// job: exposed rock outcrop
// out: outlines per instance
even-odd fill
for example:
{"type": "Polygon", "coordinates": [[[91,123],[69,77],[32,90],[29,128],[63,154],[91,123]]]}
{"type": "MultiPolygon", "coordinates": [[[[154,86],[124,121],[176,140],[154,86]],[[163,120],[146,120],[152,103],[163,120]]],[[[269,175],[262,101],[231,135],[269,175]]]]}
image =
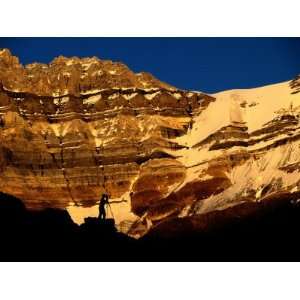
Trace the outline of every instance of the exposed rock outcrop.
{"type": "Polygon", "coordinates": [[[28,208],[68,208],[74,221],[83,220],[82,215],[94,215],[97,210],[97,201],[103,191],[108,192],[112,199],[126,199],[122,204],[112,204],[117,226],[130,235],[140,237],[148,232],[160,232],[159,228],[190,218],[205,221],[205,215],[218,211],[222,212],[247,202],[251,208],[251,203],[262,202],[269,197],[283,193],[294,201],[300,187],[299,175],[300,163],[300,128],[299,124],[300,106],[299,79],[255,89],[226,91],[214,95],[180,90],[158,80],[148,73],[135,74],[125,65],[95,58],[74,58],[57,57],[49,65],[35,63],[24,67],[6,48],[0,51],[0,190],[22,199],[28,208]]]}
{"type": "MultiPolygon", "coordinates": [[[[36,63],[23,67],[16,58],[6,48],[0,52],[0,114],[1,163],[0,187],[2,191],[20,197],[29,208],[38,208],[53,207],[64,208],[74,205],[89,207],[95,205],[102,191],[108,192],[112,198],[117,198],[125,195],[146,167],[155,164],[158,170],[161,164],[160,176],[170,176],[170,180],[164,180],[163,195],[176,181],[175,177],[184,177],[184,167],[174,159],[176,151],[184,147],[172,140],[187,133],[192,116],[215,98],[201,93],[192,93],[180,90],[159,81],[149,74],[145,73],[134,74],[124,64],[100,60],[96,58],[56,58],[48,65],[36,63]],[[173,165],[181,171],[171,171],[173,165]]],[[[134,191],[135,200],[142,191],[134,191]]],[[[136,201],[132,203],[132,207],[137,207],[136,201]]],[[[130,204],[127,212],[130,214],[130,204]]]]}
{"type": "MultiPolygon", "coordinates": [[[[185,135],[175,138],[174,142],[186,147],[177,151],[177,158],[185,167],[185,178],[182,184],[176,188],[160,202],[169,207],[169,214],[165,214],[164,218],[157,220],[150,211],[134,225],[131,231],[132,235],[139,236],[150,230],[151,235],[155,234],[164,236],[171,232],[180,234],[184,227],[192,231],[202,231],[206,228],[214,228],[229,211],[238,213],[240,206],[247,212],[251,212],[253,205],[273,199],[281,198],[285,201],[297,202],[299,198],[300,179],[299,172],[300,142],[299,138],[300,94],[294,92],[291,82],[286,82],[255,89],[226,91],[211,96],[217,99],[212,102],[201,112],[192,116],[192,126],[185,135]],[[185,225],[190,223],[194,225],[189,227],[185,225]]],[[[261,206],[254,206],[259,210],[261,206]]]]}

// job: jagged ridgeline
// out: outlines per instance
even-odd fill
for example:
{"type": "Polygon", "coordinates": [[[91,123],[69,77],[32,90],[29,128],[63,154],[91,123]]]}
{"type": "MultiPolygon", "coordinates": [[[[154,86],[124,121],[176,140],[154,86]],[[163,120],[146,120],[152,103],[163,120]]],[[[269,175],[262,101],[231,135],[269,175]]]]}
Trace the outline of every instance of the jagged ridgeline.
{"type": "Polygon", "coordinates": [[[214,95],[181,90],[160,81],[148,73],[135,73],[123,64],[96,58],[58,57],[48,64],[36,63],[24,66],[6,49],[0,50],[0,140],[0,191],[19,197],[29,209],[52,208],[66,208],[77,223],[81,223],[84,217],[97,215],[97,202],[104,191],[110,194],[111,199],[125,199],[122,203],[111,204],[118,228],[134,237],[141,237],[151,230],[168,232],[168,224],[183,221],[190,226],[190,230],[202,230],[199,222],[185,222],[189,220],[203,220],[210,212],[232,210],[242,204],[244,208],[258,201],[273,201],[280,194],[293,201],[298,199],[300,155],[299,139],[300,135],[299,122],[300,106],[299,77],[287,82],[254,89],[225,91],[214,95]]]}

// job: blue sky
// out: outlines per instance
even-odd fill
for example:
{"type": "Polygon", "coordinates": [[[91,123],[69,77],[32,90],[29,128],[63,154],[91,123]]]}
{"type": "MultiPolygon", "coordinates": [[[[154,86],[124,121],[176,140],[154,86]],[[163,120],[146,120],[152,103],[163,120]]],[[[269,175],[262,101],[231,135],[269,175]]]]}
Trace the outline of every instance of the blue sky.
{"type": "Polygon", "coordinates": [[[135,72],[146,71],[151,73],[159,79],[179,88],[190,90],[200,90],[209,93],[235,88],[250,88],[288,80],[300,73],[300,38],[38,38],[0,38],[0,48],[9,48],[14,55],[18,56],[23,64],[38,62],[48,63],[58,55],[83,57],[88,56],[97,56],[102,59],[108,59],[125,63],[135,72]]]}

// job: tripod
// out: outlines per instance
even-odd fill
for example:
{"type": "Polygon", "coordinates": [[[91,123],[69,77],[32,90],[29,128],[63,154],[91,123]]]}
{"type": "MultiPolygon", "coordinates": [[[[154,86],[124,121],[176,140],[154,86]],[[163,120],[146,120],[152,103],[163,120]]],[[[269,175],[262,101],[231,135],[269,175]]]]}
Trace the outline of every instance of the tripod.
{"type": "Polygon", "coordinates": [[[111,214],[114,220],[114,217],[110,203],[108,201],[108,205],[110,209],[111,214]]]}

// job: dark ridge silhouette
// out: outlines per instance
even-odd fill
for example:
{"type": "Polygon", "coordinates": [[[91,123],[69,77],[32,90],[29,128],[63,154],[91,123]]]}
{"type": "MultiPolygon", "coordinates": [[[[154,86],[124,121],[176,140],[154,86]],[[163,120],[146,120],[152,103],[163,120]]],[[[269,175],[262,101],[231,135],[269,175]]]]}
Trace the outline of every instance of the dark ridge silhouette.
{"type": "Polygon", "coordinates": [[[47,209],[39,211],[29,211],[19,199],[6,194],[0,193],[0,261],[7,261],[299,261],[300,207],[294,199],[290,199],[283,195],[267,203],[244,203],[239,206],[223,212],[215,212],[201,219],[192,218],[172,219],[154,228],[145,236],[137,241],[117,231],[113,219],[102,220],[95,218],[86,218],[85,223],[79,226],[72,221],[67,211],[56,209],[47,209]],[[199,224],[203,227],[201,231],[195,229],[199,224]]]}
{"type": "Polygon", "coordinates": [[[112,261],[129,260],[131,252],[135,256],[135,247],[136,240],[118,232],[115,228],[113,220],[100,220],[96,218],[87,218],[85,223],[80,226],[74,223],[66,210],[54,209],[48,209],[37,211],[28,211],[20,200],[10,195],[0,193],[0,238],[1,242],[0,253],[0,260],[5,261],[112,261]]]}
{"type": "Polygon", "coordinates": [[[143,238],[144,242],[153,244],[152,251],[159,251],[154,247],[158,246],[161,257],[165,256],[168,251],[174,260],[219,261],[300,261],[299,247],[300,227],[300,206],[298,202],[299,193],[295,193],[293,200],[289,194],[284,194],[275,197],[265,202],[253,202],[243,203],[230,209],[223,211],[215,211],[204,216],[200,219],[196,217],[173,220],[163,223],[152,230],[143,238]],[[194,230],[200,226],[202,230],[194,230]]]}

